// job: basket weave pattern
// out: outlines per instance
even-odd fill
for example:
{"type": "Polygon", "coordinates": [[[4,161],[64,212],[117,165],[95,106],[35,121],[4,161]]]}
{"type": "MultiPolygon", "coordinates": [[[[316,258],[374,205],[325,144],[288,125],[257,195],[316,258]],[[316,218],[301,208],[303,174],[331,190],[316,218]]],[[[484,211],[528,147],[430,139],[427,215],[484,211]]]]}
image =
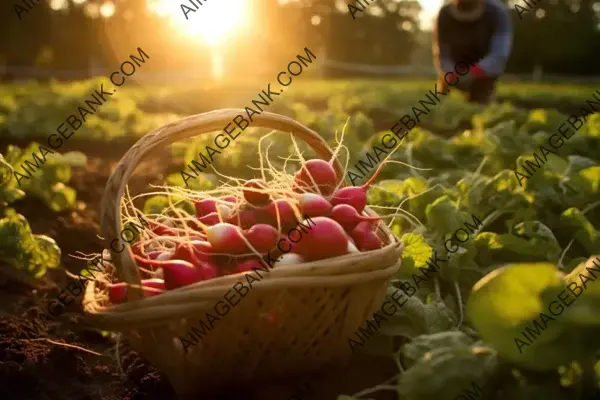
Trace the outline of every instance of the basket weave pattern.
{"type": "MultiPolygon", "coordinates": [[[[122,332],[133,348],[148,359],[154,366],[166,374],[179,394],[192,393],[200,388],[276,375],[302,373],[345,361],[351,354],[347,339],[383,304],[389,280],[398,269],[403,245],[383,223],[377,232],[387,245],[382,249],[296,265],[291,265],[262,272],[262,280],[253,283],[251,289],[240,301],[214,323],[214,328],[185,352],[179,338],[189,339],[188,332],[194,327],[200,329],[200,320],[206,321],[205,312],[213,314],[215,305],[236,282],[247,284],[243,274],[226,276],[173,290],[154,297],[142,298],[139,290],[129,290],[127,303],[112,306],[99,298],[101,290],[95,282],[88,284],[83,302],[86,322],[100,329],[122,332]]],[[[238,114],[245,110],[225,109],[188,117],[157,129],[145,136],[124,155],[107,184],[101,205],[102,217],[101,232],[107,243],[121,231],[121,201],[128,180],[143,157],[176,141],[220,130],[238,114]]],[[[254,126],[289,132],[312,147],[318,157],[329,160],[333,152],[319,135],[291,118],[266,112],[254,117],[254,126]]],[[[109,280],[114,273],[121,281],[140,286],[140,277],[129,249],[119,254],[113,253],[109,256],[114,262],[103,272],[109,280]]],[[[333,165],[340,177],[344,171],[336,159],[333,165]]],[[[374,212],[367,208],[365,213],[375,216],[374,212]]]]}

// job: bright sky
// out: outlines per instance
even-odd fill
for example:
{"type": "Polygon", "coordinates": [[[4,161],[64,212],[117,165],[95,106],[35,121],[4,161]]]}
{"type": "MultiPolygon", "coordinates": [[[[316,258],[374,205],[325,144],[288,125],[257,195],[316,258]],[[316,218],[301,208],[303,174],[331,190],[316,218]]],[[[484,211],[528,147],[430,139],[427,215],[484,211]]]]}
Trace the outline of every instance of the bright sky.
{"type": "Polygon", "coordinates": [[[420,0],[421,5],[423,9],[421,15],[422,19],[421,24],[422,29],[427,29],[427,30],[431,29],[433,21],[436,15],[443,3],[443,0],[420,0]]]}

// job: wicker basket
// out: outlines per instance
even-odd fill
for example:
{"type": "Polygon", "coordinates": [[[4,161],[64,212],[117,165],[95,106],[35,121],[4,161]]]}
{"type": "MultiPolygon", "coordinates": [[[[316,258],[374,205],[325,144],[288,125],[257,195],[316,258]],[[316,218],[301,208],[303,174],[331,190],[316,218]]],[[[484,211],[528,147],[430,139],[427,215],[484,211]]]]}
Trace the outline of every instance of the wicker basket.
{"type": "MultiPolygon", "coordinates": [[[[173,290],[154,297],[142,299],[139,290],[128,290],[128,302],[118,305],[110,305],[100,298],[100,286],[91,281],[87,287],[83,302],[86,322],[99,329],[121,332],[135,350],[144,356],[157,368],[166,374],[179,395],[194,393],[201,389],[261,378],[310,372],[330,365],[344,363],[351,354],[348,339],[383,303],[388,282],[400,266],[399,259],[404,245],[381,223],[377,232],[387,245],[383,249],[270,270],[236,306],[214,323],[214,328],[198,343],[184,351],[179,338],[185,338],[192,327],[199,327],[199,322],[235,283],[244,278],[242,274],[226,276],[173,290]],[[264,317],[271,312],[277,312],[277,323],[264,317]]],[[[141,139],[124,155],[107,184],[101,205],[102,217],[101,229],[103,238],[116,238],[121,229],[120,204],[128,180],[143,157],[154,149],[162,149],[176,141],[220,130],[238,114],[243,114],[244,110],[225,109],[188,117],[155,130],[141,139]]],[[[333,152],[318,134],[290,118],[266,112],[254,117],[253,125],[290,133],[303,140],[314,149],[318,156],[328,160],[333,152]]],[[[110,255],[115,262],[104,271],[105,279],[115,272],[121,281],[139,285],[140,277],[129,251],[110,255]]],[[[344,171],[336,159],[334,166],[339,175],[344,171]]],[[[372,210],[366,209],[367,214],[376,215],[372,210]]]]}

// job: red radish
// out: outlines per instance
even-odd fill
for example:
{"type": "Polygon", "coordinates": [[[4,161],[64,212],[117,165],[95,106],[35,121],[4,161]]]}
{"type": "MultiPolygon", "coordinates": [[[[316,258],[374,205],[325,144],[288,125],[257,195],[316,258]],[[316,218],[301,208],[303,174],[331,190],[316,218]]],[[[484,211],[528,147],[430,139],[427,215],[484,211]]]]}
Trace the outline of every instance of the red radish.
{"type": "Polygon", "coordinates": [[[296,174],[294,184],[296,191],[303,191],[318,192],[324,195],[328,196],[334,191],[338,184],[339,180],[333,167],[326,161],[319,159],[311,159],[313,160],[308,160],[296,174]],[[314,183],[318,186],[316,188],[314,183]]]}
{"type": "Polygon", "coordinates": [[[221,220],[217,212],[211,212],[211,213],[199,218],[200,222],[206,225],[211,226],[215,225],[221,222],[221,220]]]}
{"type": "Polygon", "coordinates": [[[301,240],[292,247],[292,252],[299,254],[307,261],[311,261],[335,257],[347,254],[347,247],[348,238],[346,233],[341,225],[332,219],[325,217],[315,217],[303,222],[305,226],[310,225],[310,229],[307,233],[303,235],[301,240]]]}
{"type": "Polygon", "coordinates": [[[277,226],[278,221],[277,212],[279,212],[280,224],[284,226],[292,224],[296,224],[298,221],[294,212],[294,209],[290,203],[291,200],[282,199],[278,199],[273,202],[262,208],[264,210],[265,216],[269,223],[275,226],[277,226]]]}
{"type": "Polygon", "coordinates": [[[260,218],[260,214],[261,214],[259,209],[248,209],[244,210],[240,210],[234,215],[225,221],[232,224],[237,225],[243,229],[247,229],[255,225],[259,222],[260,218]]]}
{"type": "Polygon", "coordinates": [[[243,193],[245,201],[248,203],[255,206],[259,206],[267,204],[270,200],[270,195],[266,192],[262,192],[268,189],[267,183],[261,179],[253,179],[244,183],[244,188],[243,193]],[[250,190],[252,189],[259,189],[257,190],[250,190]]]}
{"type": "Polygon", "coordinates": [[[288,254],[284,254],[280,257],[279,257],[278,261],[274,263],[273,267],[288,265],[300,264],[304,262],[304,260],[301,255],[294,253],[286,253],[288,254]]]}
{"type": "Polygon", "coordinates": [[[307,192],[299,195],[299,206],[303,214],[310,217],[325,216],[329,216],[333,206],[328,200],[323,197],[319,195],[314,193],[307,192]]]}
{"type": "Polygon", "coordinates": [[[259,253],[263,254],[267,252],[275,247],[280,236],[278,230],[271,225],[263,224],[256,224],[243,234],[250,243],[259,253]]]}
{"type": "Polygon", "coordinates": [[[368,217],[359,215],[355,208],[347,204],[338,204],[332,208],[331,213],[331,218],[340,224],[346,230],[351,230],[357,226],[359,222],[367,221],[371,221],[380,220],[380,217],[368,217]]]}
{"type": "Polygon", "coordinates": [[[151,251],[146,254],[142,255],[138,258],[135,260],[139,261],[136,263],[142,268],[144,268],[148,270],[154,271],[156,267],[145,261],[148,260],[156,260],[159,256],[163,254],[163,252],[159,251],[151,251]]]}
{"type": "Polygon", "coordinates": [[[162,252],[162,254],[160,254],[153,260],[160,261],[165,261],[170,260],[173,258],[174,254],[174,252],[162,252]]]}
{"type": "Polygon", "coordinates": [[[156,225],[152,228],[152,232],[156,234],[158,236],[177,236],[176,232],[172,229],[170,227],[158,225],[154,224],[156,225]]]}
{"type": "Polygon", "coordinates": [[[182,260],[171,260],[160,263],[163,271],[166,288],[169,290],[195,283],[203,279],[202,273],[189,262],[182,260]]]}
{"type": "Polygon", "coordinates": [[[360,253],[360,252],[355,245],[350,239],[348,242],[348,246],[347,251],[349,254],[354,253],[360,253]]]}
{"type": "Polygon", "coordinates": [[[127,282],[120,282],[113,284],[109,284],[109,290],[108,288],[109,295],[109,299],[112,304],[117,304],[125,302],[127,293],[127,282]]]}
{"type": "Polygon", "coordinates": [[[352,233],[352,237],[354,240],[357,248],[361,251],[369,251],[379,249],[383,246],[383,241],[379,237],[372,229],[371,222],[361,222],[353,229],[352,233]]]}
{"type": "Polygon", "coordinates": [[[202,277],[202,280],[209,280],[221,276],[221,274],[219,268],[213,264],[208,262],[200,262],[200,264],[195,266],[200,273],[202,277]]]}
{"type": "Polygon", "coordinates": [[[214,199],[205,199],[200,201],[194,202],[194,206],[196,211],[196,216],[199,218],[203,217],[209,214],[217,211],[217,201],[214,199]]]}
{"type": "Polygon", "coordinates": [[[209,242],[202,240],[193,240],[190,242],[193,247],[194,254],[198,260],[208,262],[213,262],[214,254],[214,250],[209,242]]]}
{"type": "Polygon", "coordinates": [[[243,233],[240,227],[227,223],[220,223],[207,228],[207,239],[216,253],[241,254],[249,252],[246,242],[243,239],[243,233]]]}
{"type": "Polygon", "coordinates": [[[213,262],[213,250],[211,245],[207,242],[198,240],[185,243],[181,243],[177,245],[175,253],[169,258],[187,261],[191,263],[195,266],[199,266],[201,262],[213,262]]]}
{"type": "Polygon", "coordinates": [[[151,279],[146,279],[141,281],[143,288],[144,286],[143,292],[145,297],[151,297],[162,293],[162,291],[167,291],[164,280],[155,278],[151,279]],[[154,290],[150,290],[145,288],[156,289],[154,290]]]}
{"type": "Polygon", "coordinates": [[[264,269],[265,267],[261,262],[260,260],[256,258],[252,258],[238,263],[230,270],[230,273],[233,274],[253,271],[253,268],[260,269],[264,269]]]}
{"type": "Polygon", "coordinates": [[[228,203],[236,204],[238,203],[238,199],[237,197],[232,195],[228,195],[221,198],[219,199],[221,200],[228,203]]]}
{"type": "Polygon", "coordinates": [[[367,202],[367,191],[374,181],[385,164],[383,161],[378,167],[372,176],[364,185],[357,187],[353,186],[340,188],[333,194],[330,200],[332,205],[335,206],[339,204],[348,204],[355,208],[359,214],[363,212],[367,202]]]}
{"type": "MultiPolygon", "coordinates": [[[[125,302],[127,295],[127,288],[128,286],[126,282],[121,282],[113,284],[109,284],[109,299],[112,304],[117,304],[125,302]]],[[[166,290],[165,283],[162,279],[146,279],[141,281],[143,288],[143,293],[145,297],[149,297],[157,295],[166,290]]]]}

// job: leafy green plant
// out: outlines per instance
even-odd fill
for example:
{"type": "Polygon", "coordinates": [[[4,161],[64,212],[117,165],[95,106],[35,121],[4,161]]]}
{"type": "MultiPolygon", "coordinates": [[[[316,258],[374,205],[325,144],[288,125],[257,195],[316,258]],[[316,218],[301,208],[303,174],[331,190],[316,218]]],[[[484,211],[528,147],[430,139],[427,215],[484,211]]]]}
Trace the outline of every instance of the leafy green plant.
{"type": "MultiPolygon", "coordinates": [[[[61,257],[61,252],[55,241],[48,236],[33,234],[28,222],[24,216],[19,214],[13,208],[6,208],[7,205],[24,197],[26,192],[6,184],[0,187],[0,210],[3,210],[3,216],[0,220],[0,263],[24,272],[28,275],[37,278],[42,277],[48,269],[58,268],[61,257]]],[[[12,175],[13,169],[0,153],[0,176],[5,178],[12,175]]]]}

